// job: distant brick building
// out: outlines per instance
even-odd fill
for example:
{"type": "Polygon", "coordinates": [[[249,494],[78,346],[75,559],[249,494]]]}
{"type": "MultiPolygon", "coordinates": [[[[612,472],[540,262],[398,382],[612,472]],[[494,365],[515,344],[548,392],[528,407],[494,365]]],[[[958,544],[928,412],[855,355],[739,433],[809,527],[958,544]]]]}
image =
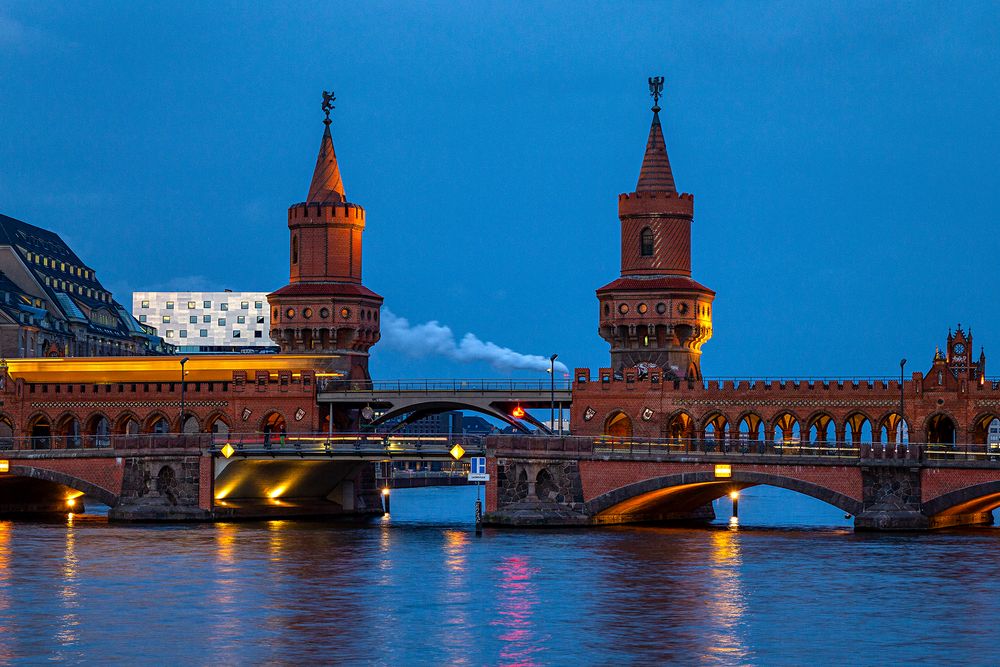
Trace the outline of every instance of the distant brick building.
{"type": "Polygon", "coordinates": [[[94,270],[86,265],[56,233],[0,214],[0,356],[8,358],[144,355],[162,353],[170,350],[151,328],[141,326],[100,283],[94,270]]]}
{"type": "Polygon", "coordinates": [[[362,284],[362,236],[365,226],[365,209],[359,205],[347,201],[330,131],[330,120],[327,114],[318,158],[306,201],[291,206],[288,211],[290,283],[267,296],[271,309],[271,337],[283,352],[338,354],[338,369],[354,379],[369,379],[368,351],[380,338],[380,309],[383,299],[362,284]]]}

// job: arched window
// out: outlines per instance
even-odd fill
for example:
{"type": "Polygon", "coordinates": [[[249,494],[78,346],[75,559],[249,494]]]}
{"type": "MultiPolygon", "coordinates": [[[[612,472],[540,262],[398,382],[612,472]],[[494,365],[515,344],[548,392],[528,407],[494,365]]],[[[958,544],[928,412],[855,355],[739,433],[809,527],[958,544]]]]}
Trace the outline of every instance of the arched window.
{"type": "Polygon", "coordinates": [[[294,264],[298,262],[298,245],[297,236],[293,235],[292,240],[291,255],[292,253],[292,263],[294,264]]]}
{"type": "Polygon", "coordinates": [[[640,237],[640,252],[641,256],[653,256],[653,233],[651,229],[647,227],[642,230],[640,237]]]}

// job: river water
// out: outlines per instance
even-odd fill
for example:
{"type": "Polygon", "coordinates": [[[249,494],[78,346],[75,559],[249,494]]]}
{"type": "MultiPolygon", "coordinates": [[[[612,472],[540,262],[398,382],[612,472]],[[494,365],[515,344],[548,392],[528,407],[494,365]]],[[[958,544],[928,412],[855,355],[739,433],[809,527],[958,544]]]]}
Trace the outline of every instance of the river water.
{"type": "Polygon", "coordinates": [[[524,665],[701,664],[997,664],[1000,658],[996,625],[1000,616],[1000,531],[990,528],[917,535],[854,534],[841,512],[814,500],[778,489],[756,488],[743,491],[739,526],[728,525],[729,502],[718,501],[719,524],[697,529],[641,527],[521,531],[488,529],[478,538],[470,524],[476,490],[467,487],[396,491],[392,517],[362,527],[310,521],[279,521],[233,524],[145,526],[108,524],[103,516],[87,514],[52,522],[0,521],[0,662],[236,664],[261,663],[524,665]]]}

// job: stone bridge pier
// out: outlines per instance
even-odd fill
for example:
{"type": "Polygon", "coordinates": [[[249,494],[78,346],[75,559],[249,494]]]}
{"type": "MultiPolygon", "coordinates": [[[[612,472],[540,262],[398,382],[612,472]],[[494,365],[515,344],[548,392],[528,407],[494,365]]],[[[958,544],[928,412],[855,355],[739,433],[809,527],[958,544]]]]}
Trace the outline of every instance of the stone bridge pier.
{"type": "Polygon", "coordinates": [[[496,436],[487,440],[489,481],[485,521],[489,524],[517,526],[575,526],[654,522],[708,522],[715,518],[711,501],[735,491],[763,484],[783,488],[819,499],[854,517],[856,530],[924,530],[961,525],[991,524],[993,508],[1000,506],[1000,462],[981,457],[965,460],[924,460],[917,447],[889,458],[866,458],[834,448],[826,455],[809,455],[700,451],[687,445],[678,450],[668,443],[615,443],[605,439],[496,436]]]}

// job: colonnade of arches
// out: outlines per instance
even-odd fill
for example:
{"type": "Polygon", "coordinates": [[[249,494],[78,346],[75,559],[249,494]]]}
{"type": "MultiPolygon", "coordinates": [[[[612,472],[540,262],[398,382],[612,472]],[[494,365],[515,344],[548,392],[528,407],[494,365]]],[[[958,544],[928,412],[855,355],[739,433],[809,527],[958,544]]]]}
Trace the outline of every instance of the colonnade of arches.
{"type": "MultiPolygon", "coordinates": [[[[102,412],[95,412],[81,419],[76,413],[66,413],[53,417],[45,413],[37,413],[28,418],[21,433],[17,428],[13,417],[0,413],[0,449],[29,448],[47,448],[62,449],[111,447],[116,437],[175,434],[209,434],[224,438],[228,436],[232,427],[229,417],[221,413],[214,413],[202,418],[194,414],[186,413],[182,422],[180,415],[169,415],[164,412],[157,411],[142,417],[128,411],[112,417],[102,412]]],[[[263,416],[258,425],[259,429],[266,437],[283,435],[286,430],[286,418],[278,411],[272,411],[263,416]]]]}
{"type": "MultiPolygon", "coordinates": [[[[855,411],[838,420],[828,412],[818,411],[804,418],[791,411],[783,411],[766,418],[757,412],[747,411],[732,417],[720,411],[709,412],[697,419],[690,413],[682,410],[669,415],[662,423],[658,438],[676,442],[695,441],[711,443],[770,443],[787,446],[800,445],[832,446],[841,443],[857,446],[863,444],[905,444],[911,441],[910,422],[894,410],[874,417],[861,411],[855,411]]],[[[940,411],[926,418],[912,440],[932,444],[953,444],[965,442],[981,445],[989,445],[1000,451],[1000,414],[985,413],[977,417],[970,427],[962,428],[955,418],[940,411]]],[[[608,436],[632,439],[635,422],[624,410],[615,410],[605,417],[603,433],[608,436]]]]}

